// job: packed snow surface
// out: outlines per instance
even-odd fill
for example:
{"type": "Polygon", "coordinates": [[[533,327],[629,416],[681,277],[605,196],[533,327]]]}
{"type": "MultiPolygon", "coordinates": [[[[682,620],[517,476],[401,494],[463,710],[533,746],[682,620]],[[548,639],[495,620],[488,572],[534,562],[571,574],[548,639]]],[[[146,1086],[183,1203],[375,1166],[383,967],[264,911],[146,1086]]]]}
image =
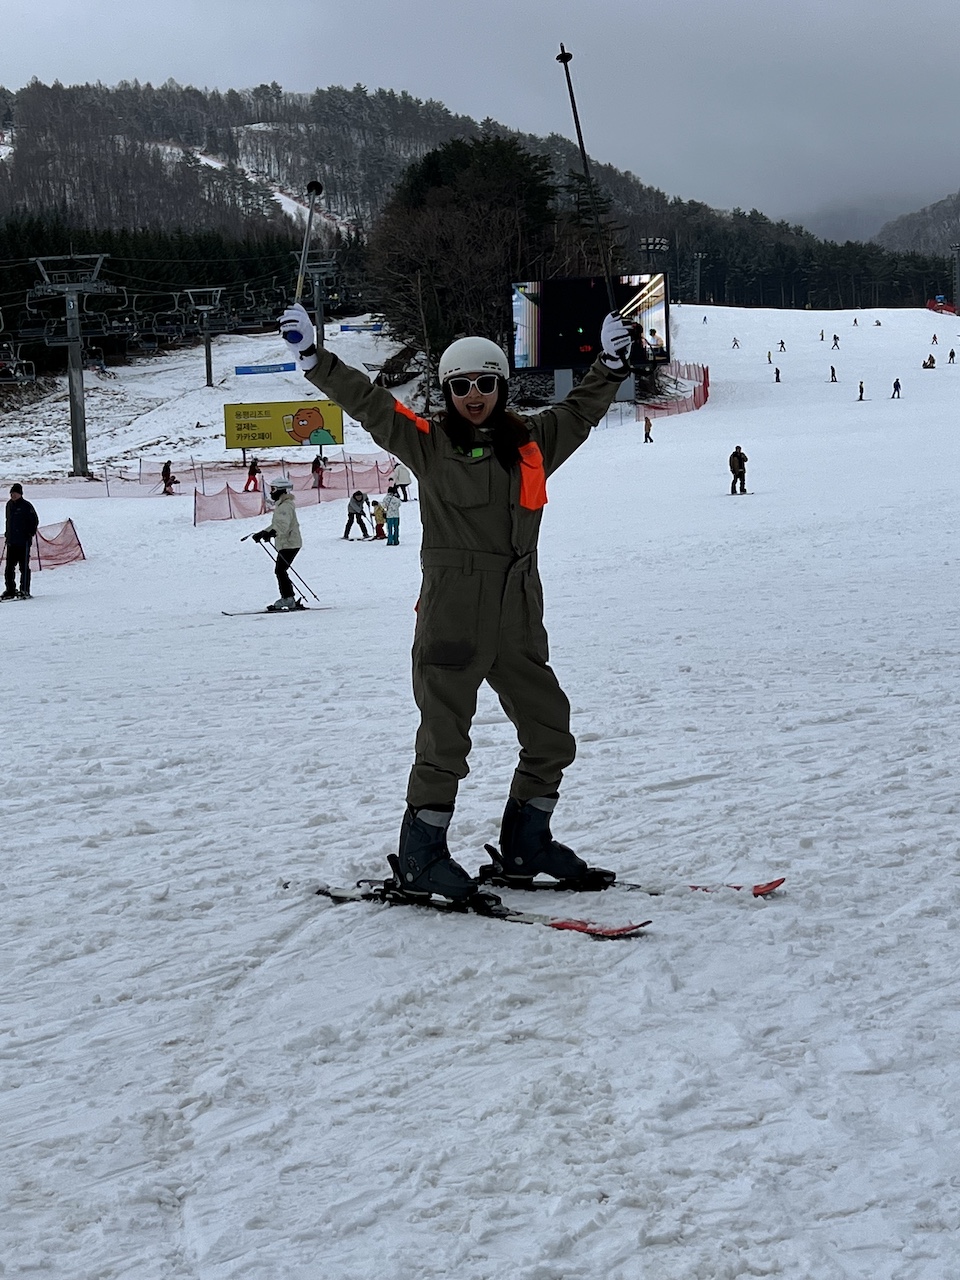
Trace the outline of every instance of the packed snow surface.
{"type": "MultiPolygon", "coordinates": [[[[571,699],[580,755],[567,777],[553,827],[585,857],[663,894],[537,895],[535,907],[612,922],[652,918],[646,937],[620,944],[475,918],[317,899],[310,885],[384,873],[396,839],[416,723],[408,661],[419,580],[417,502],[402,507],[400,547],[342,541],[343,502],[300,509],[306,545],[296,565],[325,611],[229,618],[220,611],[265,605],[276,593],[264,549],[238,539],[258,522],[192,525],[189,498],[93,499],[27,482],[43,523],[74,517],[88,561],[35,576],[35,600],[3,605],[4,810],[0,1274],[75,1280],[700,1280],[940,1280],[960,1274],[958,908],[960,368],[947,363],[958,320],[916,312],[782,312],[683,307],[672,313],[675,356],[710,365],[712,395],[704,410],[654,422],[652,446],[619,406],[551,482],[540,550],[553,662],[571,699]],[[787,876],[777,897],[692,893],[687,884],[754,881],[787,876]],[[730,497],[727,458],[736,443],[748,454],[748,497],[730,497]]],[[[218,340],[218,388],[206,391],[198,350],[127,369],[91,397],[91,463],[124,456],[221,458],[219,405],[241,393],[231,366],[282,358],[276,337],[218,340]]],[[[471,869],[495,836],[515,757],[514,731],[485,689],[450,843],[471,869]]],[[[7,481],[66,470],[70,447],[62,400],[42,421],[33,410],[2,418],[3,470],[7,481]]],[[[246,380],[245,397],[286,399],[303,384],[286,375],[246,380]]],[[[376,359],[374,337],[328,338],[351,362],[376,359]]]]}

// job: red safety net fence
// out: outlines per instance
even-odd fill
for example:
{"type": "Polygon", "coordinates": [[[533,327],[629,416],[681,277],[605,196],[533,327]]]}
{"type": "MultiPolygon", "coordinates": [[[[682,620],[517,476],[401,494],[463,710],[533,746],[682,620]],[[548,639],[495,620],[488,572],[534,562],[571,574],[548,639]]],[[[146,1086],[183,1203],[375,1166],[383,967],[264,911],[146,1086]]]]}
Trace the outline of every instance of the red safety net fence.
{"type": "Polygon", "coordinates": [[[326,468],[322,474],[322,484],[317,484],[309,463],[294,463],[266,464],[257,478],[260,490],[243,491],[228,484],[216,493],[194,492],[194,524],[215,520],[226,520],[262,515],[268,510],[264,494],[270,490],[271,479],[283,476],[292,481],[295,501],[298,508],[333,500],[342,500],[358,490],[368,493],[384,493],[396,464],[390,459],[348,458],[341,460],[328,459],[326,468]]]}
{"type": "Polygon", "coordinates": [[[649,402],[637,404],[636,417],[639,422],[646,416],[651,418],[673,415],[688,412],[702,408],[709,398],[709,368],[698,364],[673,361],[662,367],[666,389],[663,396],[649,402]]]}
{"type": "MultiPolygon", "coordinates": [[[[30,559],[31,570],[39,571],[61,566],[86,559],[73,523],[71,518],[60,523],[38,528],[31,550],[30,559]]],[[[0,559],[5,558],[6,546],[5,537],[0,536],[0,559]]]]}

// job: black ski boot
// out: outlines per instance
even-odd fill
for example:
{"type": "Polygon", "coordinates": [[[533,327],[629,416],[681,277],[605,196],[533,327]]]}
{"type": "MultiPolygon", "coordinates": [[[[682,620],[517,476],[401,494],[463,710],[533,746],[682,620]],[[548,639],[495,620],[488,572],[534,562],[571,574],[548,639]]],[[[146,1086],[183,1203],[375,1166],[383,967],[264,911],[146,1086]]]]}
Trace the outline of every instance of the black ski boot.
{"type": "Polygon", "coordinates": [[[615,883],[615,872],[590,867],[569,848],[554,839],[550,827],[550,819],[558,797],[536,797],[524,803],[512,797],[508,799],[502,819],[499,850],[489,845],[485,846],[492,859],[493,866],[481,868],[480,881],[520,889],[535,889],[534,878],[539,875],[551,876],[556,884],[543,884],[539,887],[575,890],[602,890],[615,883]]]}
{"type": "Polygon", "coordinates": [[[396,887],[410,897],[428,897],[434,893],[458,902],[477,896],[478,882],[453,860],[449,852],[446,833],[453,812],[424,807],[419,809],[408,807],[402,822],[398,854],[388,858],[394,871],[396,887]]]}

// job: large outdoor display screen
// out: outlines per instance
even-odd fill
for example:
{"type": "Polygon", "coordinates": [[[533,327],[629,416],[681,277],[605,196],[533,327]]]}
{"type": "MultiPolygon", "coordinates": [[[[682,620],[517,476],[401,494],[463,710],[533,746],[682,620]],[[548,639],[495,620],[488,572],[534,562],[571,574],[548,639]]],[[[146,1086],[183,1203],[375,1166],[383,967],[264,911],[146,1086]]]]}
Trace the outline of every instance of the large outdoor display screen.
{"type": "MultiPolygon", "coordinates": [[[[602,277],[573,277],[513,284],[514,341],[511,354],[513,369],[545,371],[588,368],[600,353],[600,328],[609,306],[606,284],[602,277]]],[[[630,364],[638,368],[669,361],[667,279],[664,273],[617,276],[613,282],[615,297],[623,318],[635,327],[636,333],[630,364]]]]}

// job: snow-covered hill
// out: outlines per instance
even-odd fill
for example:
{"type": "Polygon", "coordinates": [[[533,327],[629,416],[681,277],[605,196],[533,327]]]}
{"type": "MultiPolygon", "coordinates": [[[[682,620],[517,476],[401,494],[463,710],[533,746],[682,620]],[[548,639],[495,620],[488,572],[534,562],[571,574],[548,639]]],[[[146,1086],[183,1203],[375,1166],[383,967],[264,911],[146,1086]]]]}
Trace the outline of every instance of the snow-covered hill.
{"type": "MultiPolygon", "coordinates": [[[[700,412],[654,422],[652,446],[619,408],[551,481],[541,554],[553,662],[571,698],[581,753],[566,780],[554,828],[588,858],[665,892],[658,899],[612,892],[564,906],[606,920],[652,916],[648,937],[619,945],[488,921],[317,900],[308,884],[380,873],[396,839],[416,720],[407,671],[419,577],[417,503],[403,507],[400,547],[341,542],[342,503],[301,511],[306,544],[297,565],[328,611],[225,619],[220,609],[265,604],[274,588],[267,558],[236,523],[192,526],[188,500],[71,500],[26,487],[45,523],[73,515],[89,560],[37,576],[35,601],[0,606],[4,631],[2,1117],[0,1252],[3,1274],[148,1280],[638,1280],[839,1280],[944,1280],[960,1271],[957,1102],[958,702],[959,369],[945,355],[960,339],[955,319],[912,313],[808,313],[675,309],[675,354],[711,366],[711,402],[700,412]],[[766,878],[786,874],[785,892],[771,900],[690,893],[686,883],[766,878]],[[749,498],[729,497],[728,454],[738,442],[749,456],[749,498]]],[[[471,868],[495,833],[514,760],[513,734],[492,695],[483,693],[451,844],[471,868]]],[[[196,352],[192,384],[176,360],[141,375],[146,415],[91,436],[102,458],[217,418],[196,352]]],[[[39,467],[38,452],[3,425],[4,473],[39,467]]],[[[275,339],[242,339],[243,363],[276,358],[275,339]]],[[[370,336],[343,335],[344,359],[369,358],[370,336]]],[[[257,395],[287,396],[281,378],[259,380],[257,395]]]]}

